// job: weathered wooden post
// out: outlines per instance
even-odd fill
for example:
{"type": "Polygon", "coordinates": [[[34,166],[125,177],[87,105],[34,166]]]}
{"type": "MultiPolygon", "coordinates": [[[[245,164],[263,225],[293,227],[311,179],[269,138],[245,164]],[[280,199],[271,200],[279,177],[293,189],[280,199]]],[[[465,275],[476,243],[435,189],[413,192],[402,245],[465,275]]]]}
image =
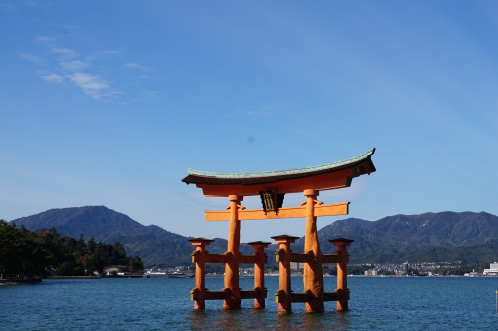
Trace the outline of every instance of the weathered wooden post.
{"type": "Polygon", "coordinates": [[[336,292],[339,294],[339,298],[336,303],[337,310],[348,310],[349,290],[347,286],[347,264],[349,259],[349,255],[347,251],[347,247],[355,240],[353,240],[342,238],[337,239],[329,240],[334,246],[337,246],[337,253],[339,261],[337,263],[337,285],[336,292]]]}
{"type": "Polygon", "coordinates": [[[316,200],[319,193],[319,191],[311,189],[304,190],[304,194],[307,198],[303,204],[306,204],[306,219],[305,234],[304,253],[309,255],[308,261],[304,265],[304,272],[303,276],[304,288],[304,292],[310,295],[309,301],[305,303],[305,312],[324,312],[323,297],[323,275],[321,257],[320,245],[317,232],[317,217],[315,217],[315,204],[322,204],[320,201],[316,200]]]}
{"type": "Polygon", "coordinates": [[[287,235],[281,235],[272,237],[276,242],[280,244],[276,254],[276,258],[279,263],[279,289],[276,293],[276,301],[278,304],[278,314],[292,314],[292,305],[291,274],[290,266],[291,258],[291,253],[290,244],[295,242],[295,240],[300,238],[287,235]]]}
{"type": "Polygon", "coordinates": [[[228,246],[226,255],[229,255],[229,261],[226,265],[225,269],[224,286],[224,290],[227,294],[227,295],[224,301],[223,308],[228,309],[236,309],[241,307],[241,297],[239,283],[239,263],[240,235],[241,223],[238,216],[239,208],[244,209],[244,207],[240,206],[240,202],[243,200],[243,196],[233,195],[229,195],[228,199],[231,205],[227,208],[230,212],[230,216],[228,238],[228,246]]]}
{"type": "Polygon", "coordinates": [[[255,250],[255,254],[256,260],[254,264],[254,287],[253,289],[257,292],[257,296],[254,300],[254,308],[265,308],[265,299],[267,296],[267,290],[265,286],[264,277],[264,265],[266,264],[267,256],[264,251],[271,243],[267,242],[259,241],[247,243],[255,250]]]}
{"type": "Polygon", "coordinates": [[[206,258],[207,252],[205,247],[215,240],[206,239],[201,237],[202,238],[188,239],[192,244],[196,246],[196,250],[192,254],[192,262],[195,262],[196,266],[195,283],[195,288],[192,289],[191,294],[191,299],[194,300],[194,309],[198,310],[205,309],[206,292],[207,290],[205,287],[205,268],[206,258]]]}

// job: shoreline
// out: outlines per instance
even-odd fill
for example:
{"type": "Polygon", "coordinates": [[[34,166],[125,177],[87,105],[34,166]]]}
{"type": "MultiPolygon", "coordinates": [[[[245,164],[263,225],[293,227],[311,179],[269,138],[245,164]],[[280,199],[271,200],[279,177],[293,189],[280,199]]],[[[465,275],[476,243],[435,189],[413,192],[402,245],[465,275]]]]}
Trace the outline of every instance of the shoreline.
{"type": "Polygon", "coordinates": [[[38,283],[42,281],[41,277],[36,279],[27,279],[29,280],[23,279],[0,279],[0,286],[20,285],[31,284],[38,283]]]}

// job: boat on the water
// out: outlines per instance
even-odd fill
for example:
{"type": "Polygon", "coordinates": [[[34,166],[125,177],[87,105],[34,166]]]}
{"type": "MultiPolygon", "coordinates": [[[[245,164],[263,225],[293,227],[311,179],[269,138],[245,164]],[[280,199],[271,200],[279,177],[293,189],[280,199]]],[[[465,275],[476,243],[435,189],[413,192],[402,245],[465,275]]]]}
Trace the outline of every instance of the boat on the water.
{"type": "Polygon", "coordinates": [[[188,274],[174,273],[172,274],[167,274],[167,277],[170,278],[194,278],[194,275],[192,274],[186,275],[188,274]]]}

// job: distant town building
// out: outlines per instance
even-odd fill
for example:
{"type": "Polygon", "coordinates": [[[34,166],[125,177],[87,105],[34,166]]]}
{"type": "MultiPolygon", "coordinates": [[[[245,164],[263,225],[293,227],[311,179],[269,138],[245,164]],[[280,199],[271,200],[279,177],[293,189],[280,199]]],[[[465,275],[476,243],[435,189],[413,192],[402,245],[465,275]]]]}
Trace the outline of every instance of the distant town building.
{"type": "Polygon", "coordinates": [[[303,263],[297,262],[290,262],[290,269],[293,270],[299,270],[303,268],[303,263]]]}
{"type": "Polygon", "coordinates": [[[483,274],[483,275],[488,276],[498,276],[498,263],[496,262],[490,264],[490,268],[488,269],[484,269],[483,274]]]}
{"type": "Polygon", "coordinates": [[[378,275],[378,271],[375,269],[370,269],[372,270],[368,270],[364,271],[364,275],[367,276],[376,276],[378,275]]]}
{"type": "Polygon", "coordinates": [[[408,274],[409,266],[408,261],[406,261],[406,262],[402,264],[402,273],[404,274],[408,274]]]}
{"type": "Polygon", "coordinates": [[[104,274],[109,275],[114,271],[115,272],[118,274],[121,274],[130,273],[129,270],[129,266],[125,265],[111,265],[103,268],[104,274]]]}

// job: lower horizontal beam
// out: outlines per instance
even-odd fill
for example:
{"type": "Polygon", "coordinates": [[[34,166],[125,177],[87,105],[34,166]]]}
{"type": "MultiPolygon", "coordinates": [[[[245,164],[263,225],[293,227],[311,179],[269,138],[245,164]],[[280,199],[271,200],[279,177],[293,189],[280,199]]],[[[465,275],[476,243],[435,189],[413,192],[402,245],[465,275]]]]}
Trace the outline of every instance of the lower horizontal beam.
{"type": "MultiPolygon", "coordinates": [[[[255,290],[244,290],[240,291],[241,299],[245,299],[266,298],[267,296],[267,291],[255,290]]],[[[225,291],[204,291],[204,300],[225,300],[229,292],[225,291]]],[[[196,300],[199,298],[200,292],[198,289],[194,289],[191,293],[192,294],[191,299],[196,300]]]]}
{"type": "Polygon", "coordinates": [[[310,301],[310,299],[308,293],[292,293],[291,296],[291,302],[295,303],[298,302],[306,302],[310,301]]]}
{"type": "Polygon", "coordinates": [[[244,291],[240,291],[241,297],[241,299],[251,299],[258,298],[259,296],[259,291],[253,290],[242,290],[244,291]]]}
{"type": "MultiPolygon", "coordinates": [[[[323,292],[323,301],[328,301],[349,300],[349,292],[323,292]]],[[[260,298],[262,293],[264,298],[268,297],[266,289],[263,293],[259,290],[244,290],[240,291],[241,299],[249,299],[260,298]]],[[[228,292],[224,291],[205,291],[204,296],[204,300],[224,300],[228,292]]],[[[306,293],[291,293],[291,302],[295,303],[304,302],[308,302],[313,299],[313,295],[306,293]]],[[[193,291],[192,301],[198,299],[197,295],[199,294],[199,291],[193,291]]]]}
{"type": "Polygon", "coordinates": [[[224,300],[226,292],[224,291],[206,291],[205,294],[205,300],[224,300]]]}
{"type": "Polygon", "coordinates": [[[324,292],[324,301],[337,301],[341,299],[341,297],[340,293],[336,292],[324,292]]]}
{"type": "MultiPolygon", "coordinates": [[[[309,302],[313,300],[314,298],[312,294],[310,293],[292,293],[291,296],[291,302],[296,303],[309,302]]],[[[333,292],[325,292],[323,296],[323,301],[337,301],[343,299],[349,300],[348,299],[350,298],[343,298],[341,297],[345,295],[345,293],[333,292]]]]}

